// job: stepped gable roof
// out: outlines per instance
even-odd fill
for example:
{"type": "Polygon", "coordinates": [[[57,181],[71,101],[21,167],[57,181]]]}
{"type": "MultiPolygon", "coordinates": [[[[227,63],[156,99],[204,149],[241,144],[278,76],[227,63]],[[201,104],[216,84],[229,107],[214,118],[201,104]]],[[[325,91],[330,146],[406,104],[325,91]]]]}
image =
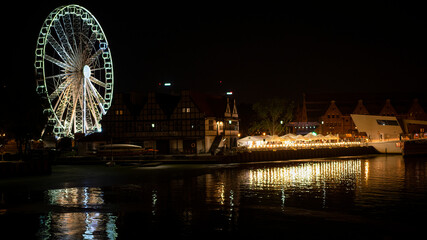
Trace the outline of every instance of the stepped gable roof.
{"type": "Polygon", "coordinates": [[[355,108],[352,113],[355,114],[369,114],[369,112],[365,106],[362,99],[359,99],[357,104],[355,108]]]}
{"type": "Polygon", "coordinates": [[[342,114],[346,115],[348,114],[352,114],[358,104],[358,100],[363,100],[363,104],[368,112],[373,115],[379,115],[385,104],[387,99],[390,99],[390,104],[396,111],[398,115],[407,114],[413,103],[413,98],[418,98],[419,106],[426,108],[427,106],[427,97],[423,95],[419,95],[399,93],[400,94],[392,93],[344,93],[322,94],[312,94],[306,94],[307,111],[309,119],[314,119],[321,116],[326,112],[330,105],[331,100],[335,100],[335,103],[342,114]]]}
{"type": "Polygon", "coordinates": [[[408,111],[408,113],[425,113],[424,109],[423,108],[420,104],[418,100],[419,99],[414,99],[411,106],[408,111]]]}
{"type": "MultiPolygon", "coordinates": [[[[109,110],[124,110],[125,112],[127,111],[129,112],[125,114],[134,114],[134,112],[131,104],[130,103],[130,94],[124,93],[117,93],[115,92],[113,96],[113,101],[111,106],[109,110]]],[[[114,112],[112,111],[108,111],[107,114],[109,113],[111,114],[114,112]]]]}
{"type": "Polygon", "coordinates": [[[410,119],[421,120],[427,120],[427,115],[423,108],[420,104],[418,99],[414,99],[410,108],[409,109],[407,114],[410,119]]]}
{"type": "Polygon", "coordinates": [[[126,94],[125,102],[132,115],[135,116],[139,115],[146,102],[148,101],[147,96],[147,94],[139,92],[131,92],[130,94],[126,94]]]}
{"type": "Polygon", "coordinates": [[[160,93],[156,93],[155,98],[157,103],[163,111],[164,114],[168,116],[172,115],[173,112],[176,107],[177,106],[180,99],[180,96],[171,95],[171,94],[160,93]]]}
{"type": "MultiPolygon", "coordinates": [[[[206,116],[219,117],[224,117],[224,114],[226,110],[227,102],[227,98],[223,96],[207,94],[194,91],[190,91],[189,93],[190,97],[194,102],[201,112],[203,112],[206,116]]],[[[232,102],[230,102],[230,109],[232,109],[232,102]]]]}

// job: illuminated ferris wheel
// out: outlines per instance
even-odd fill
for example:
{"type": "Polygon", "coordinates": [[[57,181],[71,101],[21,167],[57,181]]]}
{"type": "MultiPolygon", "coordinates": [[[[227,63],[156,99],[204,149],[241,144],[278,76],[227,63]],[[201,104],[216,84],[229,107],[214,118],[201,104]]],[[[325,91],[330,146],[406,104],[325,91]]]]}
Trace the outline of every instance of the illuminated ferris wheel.
{"type": "Polygon", "coordinates": [[[35,65],[37,80],[37,92],[43,100],[44,113],[49,117],[47,125],[57,138],[66,137],[73,137],[77,133],[89,134],[101,130],[100,120],[110,107],[113,96],[113,66],[110,49],[105,35],[100,25],[93,15],[86,9],[77,5],[60,6],[50,13],[44,22],[37,41],[35,65]]]}

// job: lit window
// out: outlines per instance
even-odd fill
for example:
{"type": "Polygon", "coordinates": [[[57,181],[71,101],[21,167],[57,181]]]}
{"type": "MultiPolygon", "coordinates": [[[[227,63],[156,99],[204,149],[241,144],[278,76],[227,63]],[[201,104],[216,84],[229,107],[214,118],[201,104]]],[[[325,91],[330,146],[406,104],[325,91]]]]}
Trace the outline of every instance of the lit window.
{"type": "Polygon", "coordinates": [[[386,126],[384,125],[398,126],[398,122],[395,120],[377,120],[377,124],[379,125],[383,125],[386,126]]]}
{"type": "Polygon", "coordinates": [[[187,107],[189,108],[182,108],[182,113],[190,113],[190,109],[192,108],[187,107]]]}

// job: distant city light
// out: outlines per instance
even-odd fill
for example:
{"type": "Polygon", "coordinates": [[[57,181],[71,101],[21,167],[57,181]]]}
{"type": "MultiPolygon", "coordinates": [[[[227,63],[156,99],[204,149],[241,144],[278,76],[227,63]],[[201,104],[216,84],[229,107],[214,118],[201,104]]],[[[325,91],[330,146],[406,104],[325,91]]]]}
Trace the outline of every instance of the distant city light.
{"type": "Polygon", "coordinates": [[[165,84],[164,82],[164,86],[171,86],[171,83],[170,82],[166,82],[165,84]]]}
{"type": "Polygon", "coordinates": [[[227,92],[226,91],[226,95],[233,95],[233,92],[231,91],[227,92]]]}

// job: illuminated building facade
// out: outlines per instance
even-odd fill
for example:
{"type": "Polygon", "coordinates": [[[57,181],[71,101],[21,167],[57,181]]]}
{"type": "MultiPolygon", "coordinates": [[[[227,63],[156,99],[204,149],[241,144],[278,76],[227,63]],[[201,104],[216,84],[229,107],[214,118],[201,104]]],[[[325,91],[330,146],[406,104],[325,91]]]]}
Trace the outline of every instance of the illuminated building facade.
{"type": "MultiPolygon", "coordinates": [[[[419,102],[418,99],[414,99],[412,103],[405,101],[396,101],[396,107],[393,106],[390,99],[386,99],[385,103],[383,102],[382,107],[378,108],[380,105],[376,102],[370,102],[366,107],[363,101],[359,99],[355,108],[351,111],[351,103],[344,101],[343,100],[342,105],[338,106],[336,101],[332,100],[324,113],[320,118],[321,125],[318,132],[325,135],[330,134],[338,135],[342,138],[351,138],[356,136],[359,134],[354,123],[349,114],[356,114],[369,115],[367,114],[386,116],[395,116],[401,122],[408,120],[427,120],[427,116],[419,102]]],[[[406,129],[405,133],[410,133],[423,132],[424,130],[421,125],[413,126],[406,129]]]]}
{"type": "Polygon", "coordinates": [[[212,152],[221,147],[227,148],[236,147],[239,129],[239,122],[235,99],[229,95],[223,96],[211,95],[190,91],[183,91],[178,95],[151,92],[146,95],[134,93],[130,94],[117,94],[110,111],[103,119],[104,132],[114,143],[133,143],[144,147],[157,149],[162,153],[182,153],[191,154],[212,152]]]}
{"type": "Polygon", "coordinates": [[[290,133],[304,135],[311,132],[315,132],[319,124],[317,121],[309,121],[308,119],[306,102],[305,95],[304,93],[303,96],[302,106],[298,105],[296,110],[295,117],[294,121],[289,122],[286,126],[287,128],[287,133],[290,133]]]}

